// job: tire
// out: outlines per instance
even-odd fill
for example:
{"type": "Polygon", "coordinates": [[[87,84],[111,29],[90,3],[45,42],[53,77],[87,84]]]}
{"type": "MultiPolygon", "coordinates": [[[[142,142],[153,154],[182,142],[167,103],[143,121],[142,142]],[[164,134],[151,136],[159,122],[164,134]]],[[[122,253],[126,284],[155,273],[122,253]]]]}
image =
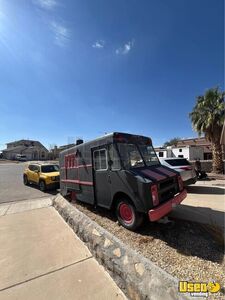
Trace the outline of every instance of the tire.
{"type": "Polygon", "coordinates": [[[133,204],[129,201],[125,199],[120,199],[117,203],[116,210],[116,214],[118,221],[121,225],[129,230],[134,231],[139,227],[140,227],[143,222],[143,214],[140,213],[136,211],[136,209],[133,204]]]}
{"type": "Polygon", "coordinates": [[[27,175],[24,175],[23,178],[24,185],[29,185],[29,183],[27,175]]]}
{"type": "Polygon", "coordinates": [[[39,189],[43,192],[47,191],[46,190],[46,185],[44,180],[41,180],[39,183],[39,189]]]}

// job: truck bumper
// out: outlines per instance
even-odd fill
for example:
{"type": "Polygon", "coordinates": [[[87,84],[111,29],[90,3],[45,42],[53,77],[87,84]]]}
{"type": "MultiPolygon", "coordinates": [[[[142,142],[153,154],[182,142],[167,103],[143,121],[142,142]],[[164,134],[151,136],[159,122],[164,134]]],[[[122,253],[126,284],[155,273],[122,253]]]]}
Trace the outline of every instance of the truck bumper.
{"type": "Polygon", "coordinates": [[[185,199],[187,195],[187,191],[185,190],[183,190],[183,191],[165,203],[161,205],[156,208],[149,210],[148,214],[150,222],[151,221],[156,221],[167,215],[168,213],[172,211],[173,207],[174,207],[179,204],[185,199]]]}

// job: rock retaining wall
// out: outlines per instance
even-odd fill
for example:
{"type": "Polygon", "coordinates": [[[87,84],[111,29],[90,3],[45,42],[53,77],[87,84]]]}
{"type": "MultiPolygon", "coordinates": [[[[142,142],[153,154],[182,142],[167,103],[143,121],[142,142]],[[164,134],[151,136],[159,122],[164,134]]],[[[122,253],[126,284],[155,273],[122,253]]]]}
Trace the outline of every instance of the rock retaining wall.
{"type": "Polygon", "coordinates": [[[96,258],[109,272],[120,288],[125,291],[128,297],[133,300],[151,299],[152,300],[175,300],[194,299],[185,295],[181,295],[178,291],[178,280],[173,277],[144,257],[124,244],[120,240],[100,226],[65,200],[61,195],[57,195],[53,202],[53,206],[70,226],[83,242],[85,242],[91,252],[96,258]]]}

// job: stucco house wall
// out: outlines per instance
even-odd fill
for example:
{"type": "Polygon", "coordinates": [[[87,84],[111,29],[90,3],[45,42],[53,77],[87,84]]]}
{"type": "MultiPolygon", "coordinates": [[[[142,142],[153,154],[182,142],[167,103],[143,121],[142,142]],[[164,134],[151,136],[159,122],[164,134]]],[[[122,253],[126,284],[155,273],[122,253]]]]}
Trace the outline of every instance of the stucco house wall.
{"type": "Polygon", "coordinates": [[[43,160],[48,159],[49,152],[39,141],[23,140],[18,140],[20,141],[10,142],[12,143],[7,143],[7,149],[6,149],[2,151],[3,155],[3,158],[11,160],[16,159],[17,154],[21,154],[25,155],[27,160],[43,160]]]}

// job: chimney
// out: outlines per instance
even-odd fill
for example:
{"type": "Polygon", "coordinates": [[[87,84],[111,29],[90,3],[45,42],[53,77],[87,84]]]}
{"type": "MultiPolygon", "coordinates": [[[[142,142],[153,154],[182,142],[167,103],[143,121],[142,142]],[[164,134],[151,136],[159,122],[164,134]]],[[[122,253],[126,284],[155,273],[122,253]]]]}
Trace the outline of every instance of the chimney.
{"type": "Polygon", "coordinates": [[[77,139],[76,141],[76,145],[79,145],[83,143],[84,142],[83,139],[77,139]]]}

